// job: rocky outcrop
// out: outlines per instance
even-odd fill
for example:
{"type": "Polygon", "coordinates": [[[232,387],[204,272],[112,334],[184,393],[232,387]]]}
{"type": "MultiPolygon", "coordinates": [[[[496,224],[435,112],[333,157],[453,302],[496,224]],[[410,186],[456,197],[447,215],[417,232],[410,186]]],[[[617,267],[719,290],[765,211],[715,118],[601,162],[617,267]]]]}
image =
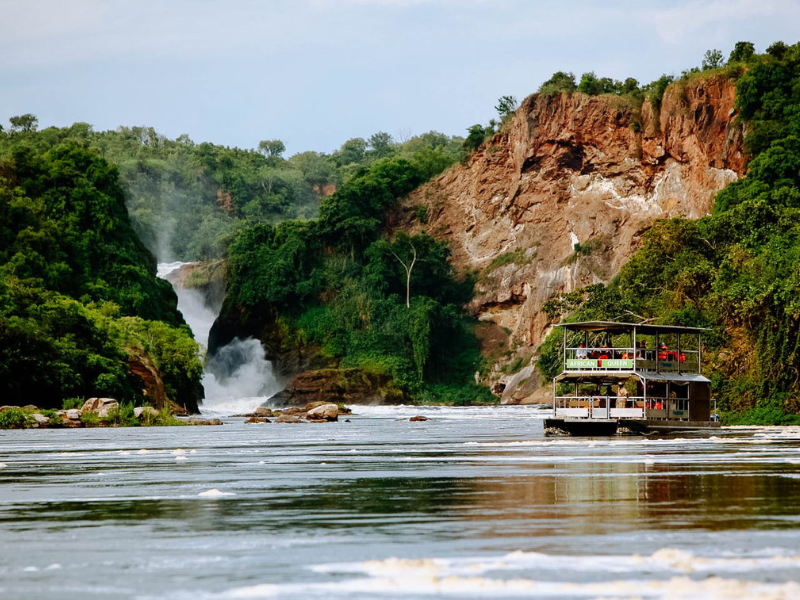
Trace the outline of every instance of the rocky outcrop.
{"type": "Polygon", "coordinates": [[[142,383],[142,393],[152,405],[158,409],[169,407],[172,414],[177,415],[185,415],[191,413],[198,413],[199,411],[196,401],[184,407],[177,404],[169,399],[158,369],[150,358],[137,347],[125,348],[128,355],[128,367],[130,372],[139,377],[142,383]]]}
{"type": "Polygon", "coordinates": [[[81,409],[82,414],[94,413],[101,419],[107,418],[112,411],[119,409],[119,404],[117,400],[108,398],[89,398],[83,405],[81,409]]]}
{"type": "Polygon", "coordinates": [[[271,398],[269,402],[279,405],[305,406],[317,402],[339,404],[362,404],[401,403],[407,399],[402,392],[392,385],[392,381],[390,375],[381,375],[358,369],[320,369],[302,372],[293,378],[285,389],[271,398]]]}
{"type": "Polygon", "coordinates": [[[709,213],[715,193],[742,175],[746,159],[742,149],[743,131],[735,121],[735,84],[722,76],[713,77],[674,84],[667,89],[657,113],[647,101],[640,107],[614,96],[588,96],[581,93],[531,96],[524,101],[507,127],[470,157],[467,164],[455,167],[411,194],[392,218],[391,227],[425,231],[450,245],[454,264],[463,272],[481,272],[476,296],[467,309],[485,323],[492,337],[504,332],[485,352],[496,362],[488,381],[507,403],[529,397],[539,386],[539,378],[530,366],[530,358],[552,325],[541,307],[557,294],[611,279],[638,248],[642,234],[656,219],[668,217],[698,218],[709,213]],[[415,220],[421,205],[427,209],[427,224],[415,220]],[[511,379],[527,367],[524,376],[511,379]]]}
{"type": "Polygon", "coordinates": [[[225,297],[226,289],[225,271],[226,267],[225,261],[221,260],[216,261],[188,263],[183,265],[167,274],[164,278],[178,289],[192,289],[201,293],[204,302],[213,312],[218,313],[225,297]]]}

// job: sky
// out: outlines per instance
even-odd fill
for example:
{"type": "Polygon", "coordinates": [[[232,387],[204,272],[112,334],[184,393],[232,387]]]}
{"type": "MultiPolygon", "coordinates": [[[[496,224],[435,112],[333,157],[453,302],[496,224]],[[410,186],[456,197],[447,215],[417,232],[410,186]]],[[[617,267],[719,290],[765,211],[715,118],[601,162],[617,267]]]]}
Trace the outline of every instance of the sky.
{"type": "Polygon", "coordinates": [[[706,49],[718,48],[727,56],[737,40],[752,41],[759,52],[778,39],[790,44],[800,41],[800,0],[596,0],[0,0],[0,123],[17,114],[34,113],[43,127],[88,122],[97,130],[145,124],[172,138],[186,133],[194,140],[252,149],[263,139],[282,139],[289,155],[306,150],[332,152],[348,139],[385,131],[398,138],[433,130],[461,136],[471,124],[488,122],[501,95],[512,95],[521,100],[533,92],[556,71],[588,72],[617,79],[633,77],[644,83],[700,64],[706,49]]]}

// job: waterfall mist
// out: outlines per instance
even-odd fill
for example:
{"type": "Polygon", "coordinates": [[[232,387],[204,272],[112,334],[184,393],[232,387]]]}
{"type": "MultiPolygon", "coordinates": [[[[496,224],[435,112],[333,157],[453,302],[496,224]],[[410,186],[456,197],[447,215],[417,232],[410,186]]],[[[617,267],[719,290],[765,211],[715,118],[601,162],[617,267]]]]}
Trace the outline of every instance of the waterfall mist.
{"type": "MultiPolygon", "coordinates": [[[[236,338],[227,345],[217,350],[213,356],[206,358],[202,383],[206,394],[201,407],[202,413],[229,414],[252,411],[282,388],[274,375],[271,363],[266,358],[264,348],[256,338],[236,338]]],[[[205,354],[210,330],[221,309],[221,305],[210,305],[204,294],[197,290],[173,284],[178,298],[178,307],[205,354]]],[[[158,264],[158,276],[167,279],[168,275],[187,263],[173,262],[158,264]]]]}

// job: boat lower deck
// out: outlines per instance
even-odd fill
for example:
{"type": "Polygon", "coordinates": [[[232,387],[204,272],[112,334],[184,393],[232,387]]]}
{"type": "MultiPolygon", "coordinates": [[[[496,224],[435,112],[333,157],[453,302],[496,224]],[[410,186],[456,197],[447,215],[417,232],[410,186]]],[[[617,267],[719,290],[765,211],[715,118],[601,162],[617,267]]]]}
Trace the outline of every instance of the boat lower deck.
{"type": "Polygon", "coordinates": [[[612,436],[622,432],[643,434],[654,433],[668,433],[686,431],[714,431],[719,429],[720,423],[711,421],[661,420],[647,419],[587,419],[549,418],[544,420],[545,435],[555,435],[564,434],[583,437],[602,436],[612,436]]]}

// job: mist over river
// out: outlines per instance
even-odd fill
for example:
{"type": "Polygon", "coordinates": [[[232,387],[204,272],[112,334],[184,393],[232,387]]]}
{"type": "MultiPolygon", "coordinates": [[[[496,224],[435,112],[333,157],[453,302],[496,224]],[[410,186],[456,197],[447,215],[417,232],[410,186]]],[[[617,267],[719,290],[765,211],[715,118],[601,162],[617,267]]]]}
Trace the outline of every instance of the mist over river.
{"type": "Polygon", "coordinates": [[[356,407],[349,423],[245,425],[243,419],[226,418],[222,427],[0,430],[0,597],[18,599],[64,598],[189,599],[270,598],[424,598],[436,595],[457,598],[800,598],[800,428],[724,429],[714,437],[573,439],[543,437],[543,409],[511,406],[471,408],[356,407]],[[429,416],[428,422],[408,422],[415,413],[429,416]]]}

